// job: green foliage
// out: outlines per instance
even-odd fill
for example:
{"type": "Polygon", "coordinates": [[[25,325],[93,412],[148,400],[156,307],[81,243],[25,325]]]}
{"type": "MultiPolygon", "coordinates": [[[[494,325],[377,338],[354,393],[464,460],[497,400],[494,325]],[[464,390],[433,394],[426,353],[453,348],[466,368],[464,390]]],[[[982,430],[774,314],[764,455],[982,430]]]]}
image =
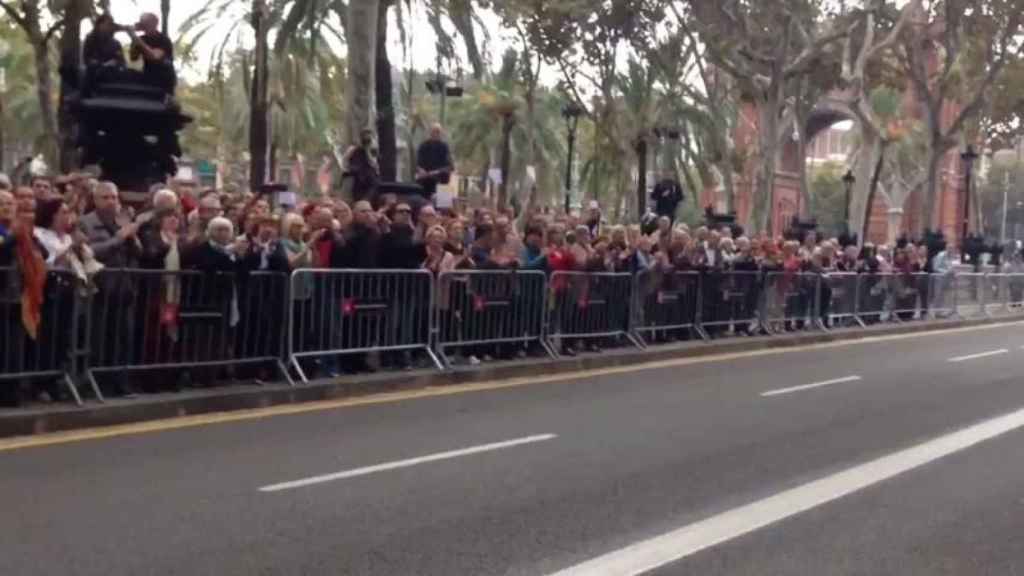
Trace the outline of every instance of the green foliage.
{"type": "Polygon", "coordinates": [[[812,216],[816,218],[822,233],[831,236],[837,236],[844,231],[846,193],[844,183],[842,179],[847,169],[845,165],[834,163],[827,163],[816,167],[809,168],[809,177],[812,195],[815,199],[812,216]]]}

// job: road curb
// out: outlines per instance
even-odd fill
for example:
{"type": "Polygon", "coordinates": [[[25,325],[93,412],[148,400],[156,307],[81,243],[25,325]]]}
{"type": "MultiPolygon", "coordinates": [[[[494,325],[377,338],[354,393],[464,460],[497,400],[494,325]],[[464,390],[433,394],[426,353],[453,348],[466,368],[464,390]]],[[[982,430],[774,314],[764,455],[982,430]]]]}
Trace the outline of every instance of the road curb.
{"type": "Polygon", "coordinates": [[[88,403],[84,406],[55,406],[0,411],[0,438],[6,438],[144,422],[188,416],[249,410],[285,405],[366,396],[385,393],[490,381],[626,366],[663,360],[691,358],[723,354],[797,347],[827,342],[852,341],[881,336],[911,334],[979,326],[1017,323],[1022,319],[1009,317],[890,325],[826,332],[814,332],[768,337],[726,339],[709,342],[690,342],[640,350],[618,350],[566,359],[510,362],[460,368],[447,372],[425,371],[377,374],[323,381],[292,387],[282,384],[258,386],[235,386],[176,394],[158,395],[129,400],[116,399],[104,404],[88,403]]]}

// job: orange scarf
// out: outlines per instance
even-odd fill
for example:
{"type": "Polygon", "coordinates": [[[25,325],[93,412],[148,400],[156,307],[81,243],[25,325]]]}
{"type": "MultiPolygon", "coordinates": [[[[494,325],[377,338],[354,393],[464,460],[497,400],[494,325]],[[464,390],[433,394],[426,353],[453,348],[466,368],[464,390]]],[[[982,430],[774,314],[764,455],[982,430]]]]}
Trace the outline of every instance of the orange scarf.
{"type": "Polygon", "coordinates": [[[24,328],[29,336],[34,340],[38,338],[38,330],[41,320],[41,312],[43,301],[43,294],[47,277],[45,262],[36,248],[32,235],[32,227],[22,226],[17,230],[16,257],[22,278],[21,315],[24,328]]]}

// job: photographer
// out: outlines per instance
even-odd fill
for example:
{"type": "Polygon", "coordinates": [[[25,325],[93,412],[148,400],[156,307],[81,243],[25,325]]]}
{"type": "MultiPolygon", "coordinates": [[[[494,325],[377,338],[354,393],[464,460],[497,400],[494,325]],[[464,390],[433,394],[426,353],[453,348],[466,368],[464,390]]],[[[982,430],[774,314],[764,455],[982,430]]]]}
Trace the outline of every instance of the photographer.
{"type": "Polygon", "coordinates": [[[361,200],[372,200],[376,192],[379,179],[379,170],[376,150],[373,146],[373,131],[369,129],[363,129],[360,134],[360,145],[350,147],[344,154],[344,160],[346,168],[342,179],[351,179],[351,188],[352,198],[355,203],[361,200]]]}
{"type": "Polygon", "coordinates": [[[128,33],[132,40],[132,46],[130,50],[130,57],[133,62],[143,59],[143,78],[146,83],[162,90],[169,95],[173,95],[176,87],[177,79],[174,67],[173,44],[171,40],[159,30],[159,17],[151,13],[143,13],[135,26],[121,26],[120,30],[128,33]]]}

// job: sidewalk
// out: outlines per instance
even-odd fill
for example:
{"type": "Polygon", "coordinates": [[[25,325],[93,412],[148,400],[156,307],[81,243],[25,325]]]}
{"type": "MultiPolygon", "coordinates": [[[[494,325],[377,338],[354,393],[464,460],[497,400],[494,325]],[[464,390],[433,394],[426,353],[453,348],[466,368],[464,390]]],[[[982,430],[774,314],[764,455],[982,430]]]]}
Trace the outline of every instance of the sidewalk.
{"type": "Polygon", "coordinates": [[[550,359],[546,358],[490,363],[485,365],[460,367],[448,372],[429,370],[386,372],[369,375],[348,376],[332,380],[321,380],[292,387],[286,384],[248,385],[229,385],[212,389],[140,396],[134,399],[109,399],[104,405],[91,400],[81,407],[70,405],[42,405],[0,410],[0,438],[110,426],[189,416],[266,408],[274,406],[361,397],[385,393],[520,378],[548,376],[586,370],[618,367],[656,361],[795,347],[827,342],[860,340],[879,336],[909,334],[985,325],[1010,324],[1024,321],[1019,315],[1006,317],[898,324],[774,336],[723,339],[710,342],[695,341],[657,346],[644,350],[628,348],[581,355],[575,358],[550,359]]]}

